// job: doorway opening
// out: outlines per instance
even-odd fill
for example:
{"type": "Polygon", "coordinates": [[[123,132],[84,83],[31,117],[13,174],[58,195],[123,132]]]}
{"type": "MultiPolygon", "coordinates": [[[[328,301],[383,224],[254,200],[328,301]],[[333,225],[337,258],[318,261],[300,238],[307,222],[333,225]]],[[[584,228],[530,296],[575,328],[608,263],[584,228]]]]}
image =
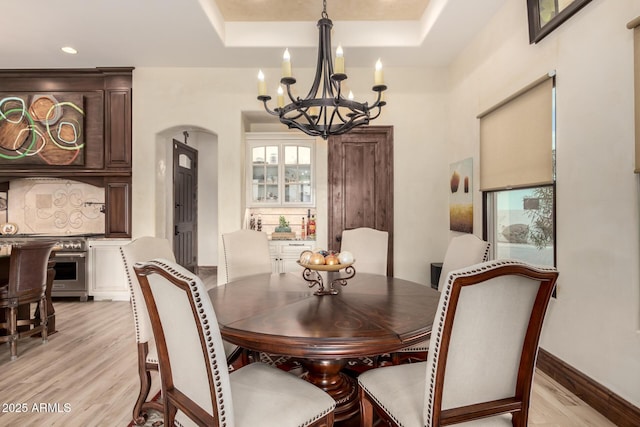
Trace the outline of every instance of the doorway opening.
{"type": "Polygon", "coordinates": [[[200,273],[204,272],[208,274],[217,272],[218,258],[218,243],[216,238],[211,236],[218,236],[218,136],[211,131],[203,128],[191,126],[177,126],[165,130],[158,135],[156,149],[156,184],[155,235],[167,239],[175,246],[176,242],[174,221],[175,207],[173,162],[174,164],[174,139],[184,145],[185,139],[187,147],[197,150],[198,156],[197,181],[197,199],[195,233],[193,237],[197,243],[197,261],[193,263],[193,271],[200,273]]]}

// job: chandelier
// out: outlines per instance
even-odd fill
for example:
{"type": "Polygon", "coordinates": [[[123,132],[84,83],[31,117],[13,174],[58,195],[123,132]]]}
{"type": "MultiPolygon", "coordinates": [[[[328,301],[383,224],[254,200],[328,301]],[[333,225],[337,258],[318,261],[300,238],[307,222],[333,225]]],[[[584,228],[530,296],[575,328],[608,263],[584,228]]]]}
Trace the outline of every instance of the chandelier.
{"type": "Polygon", "coordinates": [[[380,115],[382,107],[386,104],[382,96],[387,87],[384,83],[381,63],[379,58],[375,66],[373,91],[377,93],[377,100],[371,106],[366,102],[354,101],[351,91],[345,99],[342,89],[342,82],[347,79],[344,69],[344,58],[341,46],[336,49],[335,64],[332,59],[331,50],[331,31],[333,24],[326,13],[326,0],[323,0],[322,18],[318,22],[319,36],[318,59],[315,76],[312,86],[305,98],[294,97],[290,87],[296,83],[296,79],[292,77],[290,55],[287,48],[283,54],[282,75],[277,93],[277,107],[273,110],[266,104],[271,98],[267,93],[264,75],[260,69],[258,76],[258,100],[263,102],[265,110],[271,115],[278,116],[280,121],[291,129],[295,128],[311,136],[320,136],[325,139],[332,135],[339,135],[347,132],[357,126],[365,125],[380,115]],[[289,102],[285,106],[285,91],[289,102]]]}

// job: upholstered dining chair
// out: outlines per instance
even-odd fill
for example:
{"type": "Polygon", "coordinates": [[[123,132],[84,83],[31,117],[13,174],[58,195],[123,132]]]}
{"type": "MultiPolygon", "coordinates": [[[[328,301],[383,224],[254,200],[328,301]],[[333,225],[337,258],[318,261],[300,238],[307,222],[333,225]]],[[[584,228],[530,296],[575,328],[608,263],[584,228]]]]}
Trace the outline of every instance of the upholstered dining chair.
{"type": "MultiPolygon", "coordinates": [[[[151,260],[155,258],[163,258],[175,262],[175,257],[170,242],[166,239],[148,236],[143,236],[126,245],[119,247],[126,270],[130,292],[138,352],[138,369],[140,380],[140,390],[133,409],[133,419],[136,424],[145,424],[144,414],[148,409],[163,410],[162,402],[156,401],[147,401],[152,384],[151,379],[151,371],[158,371],[158,356],[146,305],[133,267],[136,262],[142,262],[151,260]]],[[[240,351],[238,347],[224,341],[225,350],[230,359],[235,358],[240,351]]]]}
{"type": "Polygon", "coordinates": [[[272,266],[268,240],[266,233],[253,230],[241,229],[236,231],[222,234],[225,261],[226,275],[226,281],[229,282],[246,276],[263,273],[272,273],[272,266]]]}
{"type": "Polygon", "coordinates": [[[343,231],[341,239],[341,244],[340,251],[350,251],[355,259],[354,266],[357,272],[387,275],[387,259],[389,235],[387,231],[381,231],[366,227],[362,227],[343,231]]]}
{"type": "MultiPolygon", "coordinates": [[[[439,281],[438,289],[442,289],[447,276],[451,271],[483,262],[488,261],[490,247],[490,243],[483,240],[472,234],[465,234],[453,238],[450,242],[446,251],[439,281]]],[[[426,353],[429,347],[429,340],[404,348],[391,355],[392,363],[397,365],[402,362],[409,353],[420,353],[416,358],[423,361],[426,357],[426,353]]]]}
{"type": "Polygon", "coordinates": [[[215,312],[202,281],[186,269],[170,261],[160,259],[136,265],[135,268],[148,309],[159,355],[162,392],[165,400],[164,425],[169,426],[229,426],[244,427],[329,426],[333,425],[335,401],[331,396],[313,385],[289,373],[262,363],[253,363],[229,373],[224,353],[222,340],[215,312]]]}
{"type": "Polygon", "coordinates": [[[12,245],[9,263],[9,273],[8,282],[4,284],[0,283],[0,309],[3,309],[5,321],[0,324],[0,328],[7,331],[6,335],[0,336],[0,342],[9,342],[10,346],[11,361],[18,357],[17,346],[18,339],[29,336],[40,334],[44,344],[48,338],[46,289],[48,264],[55,242],[34,241],[21,244],[12,245]],[[18,319],[18,306],[28,305],[28,319],[18,319]],[[31,308],[31,303],[39,303],[39,312],[37,318],[31,308]],[[19,328],[24,326],[28,328],[19,328]]]}
{"type": "Polygon", "coordinates": [[[426,362],[376,368],[361,374],[359,378],[362,427],[371,426],[374,411],[391,425],[409,427],[436,426],[462,423],[466,426],[527,426],[531,390],[540,336],[546,311],[558,274],[554,268],[537,267],[513,260],[499,260],[478,264],[450,273],[445,280],[435,318],[426,362]]]}
{"type": "Polygon", "coordinates": [[[439,280],[438,289],[441,290],[445,282],[447,276],[451,271],[470,266],[479,263],[487,261],[489,257],[490,247],[490,243],[481,239],[473,234],[464,234],[452,238],[447,248],[442,266],[441,274],[439,280]]]}

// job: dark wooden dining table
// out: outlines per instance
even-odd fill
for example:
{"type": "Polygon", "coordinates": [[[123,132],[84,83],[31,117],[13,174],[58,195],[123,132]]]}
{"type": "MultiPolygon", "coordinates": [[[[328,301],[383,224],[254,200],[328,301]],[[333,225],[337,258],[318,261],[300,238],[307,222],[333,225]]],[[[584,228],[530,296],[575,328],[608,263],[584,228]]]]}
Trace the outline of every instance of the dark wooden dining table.
{"type": "Polygon", "coordinates": [[[301,273],[265,274],[246,277],[208,290],[214,307],[222,336],[225,340],[251,350],[298,358],[306,371],[304,378],[332,395],[337,402],[336,421],[345,420],[359,413],[357,380],[342,371],[350,359],[393,352],[409,345],[416,344],[429,338],[440,294],[428,286],[405,280],[372,274],[358,273],[335,295],[314,296],[314,288],[309,288],[301,273]]]}

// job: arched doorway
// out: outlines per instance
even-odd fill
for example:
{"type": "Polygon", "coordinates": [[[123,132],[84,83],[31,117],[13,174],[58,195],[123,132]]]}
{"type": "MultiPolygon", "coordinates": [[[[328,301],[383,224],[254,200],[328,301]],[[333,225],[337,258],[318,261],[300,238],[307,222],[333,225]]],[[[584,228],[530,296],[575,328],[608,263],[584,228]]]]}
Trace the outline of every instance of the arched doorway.
{"type": "Polygon", "coordinates": [[[158,134],[156,150],[157,161],[156,182],[156,235],[167,238],[173,245],[175,231],[174,226],[174,209],[173,188],[174,184],[173,169],[173,139],[184,142],[186,137],[187,145],[198,151],[198,183],[197,196],[198,200],[197,211],[197,237],[198,247],[197,272],[216,270],[218,262],[218,141],[217,135],[206,129],[189,125],[171,127],[158,134]]]}

